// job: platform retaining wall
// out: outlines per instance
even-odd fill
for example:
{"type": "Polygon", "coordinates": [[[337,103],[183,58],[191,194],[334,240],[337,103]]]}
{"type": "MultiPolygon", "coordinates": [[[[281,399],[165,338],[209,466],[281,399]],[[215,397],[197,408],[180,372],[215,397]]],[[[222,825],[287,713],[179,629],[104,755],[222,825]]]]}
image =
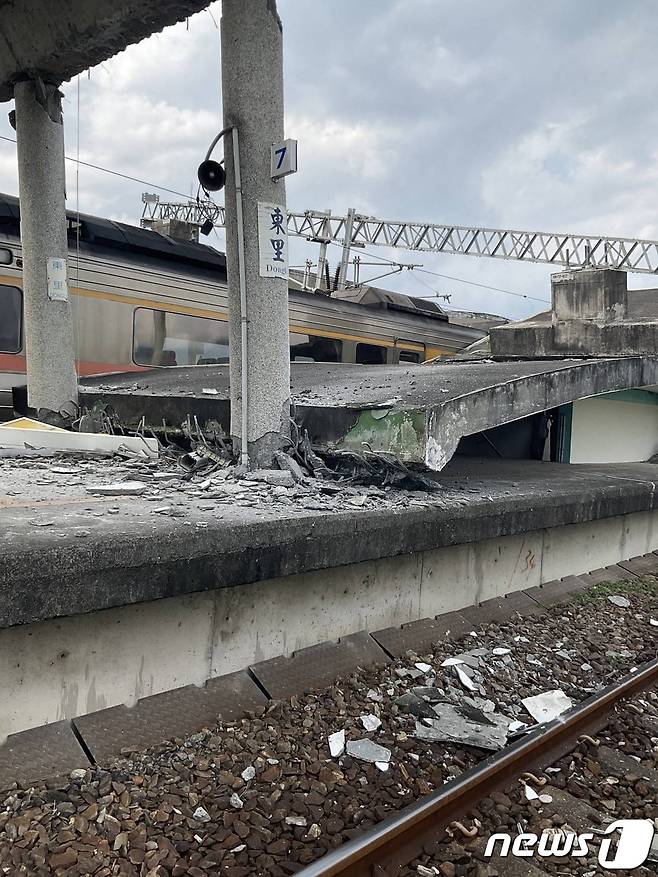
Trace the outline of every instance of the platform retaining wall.
{"type": "Polygon", "coordinates": [[[580,574],[658,549],[658,511],[647,511],[562,526],[315,571],[226,588],[0,629],[0,687],[4,702],[0,717],[0,744],[9,734],[121,704],[131,706],[144,697],[189,684],[202,685],[205,681],[296,650],[361,631],[373,631],[436,616],[566,577],[580,574]]]}

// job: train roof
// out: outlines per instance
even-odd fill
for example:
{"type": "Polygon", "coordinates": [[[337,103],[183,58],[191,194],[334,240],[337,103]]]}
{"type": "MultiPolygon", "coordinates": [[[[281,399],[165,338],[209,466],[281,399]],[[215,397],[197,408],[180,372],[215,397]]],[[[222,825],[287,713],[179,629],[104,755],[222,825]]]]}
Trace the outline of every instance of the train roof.
{"type": "MultiPolygon", "coordinates": [[[[69,210],[67,214],[69,242],[77,240],[78,218],[80,243],[96,247],[128,253],[136,257],[149,257],[201,268],[220,270],[226,273],[226,258],[224,254],[205,244],[176,240],[158,232],[127,224],[69,210]]],[[[0,193],[0,228],[9,228],[20,237],[20,210],[18,197],[0,193]]]]}

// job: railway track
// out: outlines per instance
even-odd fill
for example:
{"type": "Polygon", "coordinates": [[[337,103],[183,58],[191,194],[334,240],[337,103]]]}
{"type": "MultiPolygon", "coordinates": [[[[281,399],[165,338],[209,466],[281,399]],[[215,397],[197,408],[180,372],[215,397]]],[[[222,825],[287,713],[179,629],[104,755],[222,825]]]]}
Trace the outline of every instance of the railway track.
{"type": "Polygon", "coordinates": [[[459,819],[483,798],[512,782],[526,772],[547,767],[571,749],[581,735],[598,731],[606,725],[613,714],[616,706],[626,699],[658,684],[658,659],[645,664],[554,720],[529,733],[435,792],[378,825],[373,829],[319,859],[298,873],[302,877],[382,877],[392,875],[419,855],[427,842],[436,840],[450,823],[459,819]]]}

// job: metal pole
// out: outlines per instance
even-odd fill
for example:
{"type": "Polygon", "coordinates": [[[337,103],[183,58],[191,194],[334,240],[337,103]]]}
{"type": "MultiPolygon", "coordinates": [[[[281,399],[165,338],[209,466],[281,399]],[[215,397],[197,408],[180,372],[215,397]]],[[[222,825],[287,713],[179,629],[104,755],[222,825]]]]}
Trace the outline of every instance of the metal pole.
{"type": "Polygon", "coordinates": [[[249,466],[248,439],[248,400],[249,396],[248,375],[248,322],[246,277],[244,243],[244,228],[241,173],[240,168],[239,138],[237,128],[233,126],[232,131],[233,156],[236,198],[239,275],[241,323],[241,464],[249,466]]]}
{"type": "Polygon", "coordinates": [[[350,208],[347,213],[341,261],[339,269],[338,282],[337,288],[342,290],[346,288],[347,284],[347,274],[350,252],[352,241],[353,226],[356,209],[350,208]]]}
{"type": "Polygon", "coordinates": [[[328,229],[329,220],[331,216],[331,210],[325,210],[327,219],[323,222],[322,229],[322,239],[320,245],[315,285],[316,288],[321,290],[323,285],[323,280],[325,271],[325,267],[327,263],[327,250],[330,237],[330,229],[328,229]]]}
{"type": "Polygon", "coordinates": [[[18,81],[14,86],[23,262],[23,278],[25,339],[27,366],[28,404],[38,411],[72,414],[78,399],[73,324],[66,271],[68,251],[65,197],[64,143],[60,93],[56,86],[37,80],[18,81]]]}

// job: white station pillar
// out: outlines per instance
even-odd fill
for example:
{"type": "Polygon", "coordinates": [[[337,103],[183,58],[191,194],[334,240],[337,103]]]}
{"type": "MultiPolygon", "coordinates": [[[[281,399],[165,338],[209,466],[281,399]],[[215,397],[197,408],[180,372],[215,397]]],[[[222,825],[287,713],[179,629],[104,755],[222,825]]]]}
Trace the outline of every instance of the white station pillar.
{"type": "Polygon", "coordinates": [[[224,125],[236,127],[238,134],[244,238],[244,259],[246,314],[242,313],[239,276],[239,227],[232,137],[225,137],[226,177],[226,240],[228,275],[231,399],[231,434],[238,445],[243,433],[242,413],[243,388],[246,392],[247,440],[249,463],[252,467],[267,467],[272,464],[274,452],[281,447],[283,435],[289,435],[290,385],[286,214],[285,183],[272,180],[271,155],[272,145],[284,140],[282,27],[274,0],[224,0],[221,23],[222,80],[224,125]],[[246,358],[242,354],[242,319],[246,319],[246,358]],[[247,377],[243,381],[243,358],[247,377]],[[282,260],[285,254],[285,272],[282,260]]]}
{"type": "Polygon", "coordinates": [[[32,80],[18,81],[14,86],[23,266],[24,326],[27,366],[28,403],[33,409],[59,412],[78,402],[73,325],[66,270],[68,253],[65,196],[64,146],[61,95],[57,87],[32,80]]]}

